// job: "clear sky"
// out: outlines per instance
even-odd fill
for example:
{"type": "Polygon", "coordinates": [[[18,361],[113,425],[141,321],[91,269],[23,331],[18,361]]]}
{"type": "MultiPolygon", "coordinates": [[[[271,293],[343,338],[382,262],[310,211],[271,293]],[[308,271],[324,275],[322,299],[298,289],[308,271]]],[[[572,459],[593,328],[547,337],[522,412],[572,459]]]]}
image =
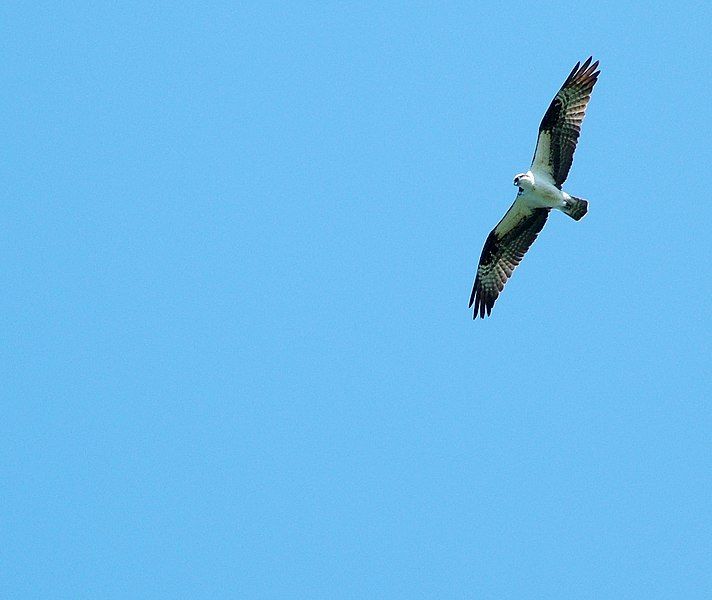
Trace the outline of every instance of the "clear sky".
{"type": "Polygon", "coordinates": [[[709,3],[656,3],[633,9],[618,2],[468,3],[79,3],[3,4],[0,19],[3,218],[0,244],[2,559],[0,594],[3,598],[427,598],[490,599],[555,598],[712,598],[712,473],[710,215],[712,51],[709,3]],[[554,213],[486,321],[473,322],[467,303],[483,240],[514,199],[513,175],[528,168],[540,118],[572,66],[591,54],[602,61],[567,190],[590,200],[590,213],[581,223],[554,213]]]}

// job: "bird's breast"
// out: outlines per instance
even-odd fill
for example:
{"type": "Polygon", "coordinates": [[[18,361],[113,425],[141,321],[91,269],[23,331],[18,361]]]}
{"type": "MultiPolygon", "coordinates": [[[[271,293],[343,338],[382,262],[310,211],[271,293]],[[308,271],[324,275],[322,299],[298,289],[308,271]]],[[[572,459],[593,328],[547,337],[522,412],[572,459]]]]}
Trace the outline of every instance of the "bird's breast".
{"type": "Polygon", "coordinates": [[[561,191],[554,186],[545,183],[539,184],[535,183],[533,187],[522,196],[523,201],[532,208],[553,208],[561,205],[562,201],[562,196],[561,191]]]}

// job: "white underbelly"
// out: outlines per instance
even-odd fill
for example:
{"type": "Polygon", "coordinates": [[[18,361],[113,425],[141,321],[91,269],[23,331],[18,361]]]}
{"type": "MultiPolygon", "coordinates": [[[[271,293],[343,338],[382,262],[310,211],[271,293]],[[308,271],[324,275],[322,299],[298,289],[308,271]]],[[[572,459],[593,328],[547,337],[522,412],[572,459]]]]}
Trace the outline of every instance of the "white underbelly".
{"type": "Polygon", "coordinates": [[[532,208],[557,208],[565,205],[563,193],[557,188],[553,186],[547,186],[540,188],[536,187],[523,193],[521,199],[526,205],[532,208]]]}

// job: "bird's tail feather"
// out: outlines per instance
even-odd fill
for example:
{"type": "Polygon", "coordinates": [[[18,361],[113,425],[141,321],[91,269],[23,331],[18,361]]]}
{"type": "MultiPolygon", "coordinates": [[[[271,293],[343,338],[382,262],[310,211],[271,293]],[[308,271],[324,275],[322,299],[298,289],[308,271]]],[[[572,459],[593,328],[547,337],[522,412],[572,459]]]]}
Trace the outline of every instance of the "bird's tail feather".
{"type": "Polygon", "coordinates": [[[575,220],[578,221],[586,215],[588,210],[588,201],[584,199],[572,196],[565,206],[562,209],[563,212],[575,220]]]}

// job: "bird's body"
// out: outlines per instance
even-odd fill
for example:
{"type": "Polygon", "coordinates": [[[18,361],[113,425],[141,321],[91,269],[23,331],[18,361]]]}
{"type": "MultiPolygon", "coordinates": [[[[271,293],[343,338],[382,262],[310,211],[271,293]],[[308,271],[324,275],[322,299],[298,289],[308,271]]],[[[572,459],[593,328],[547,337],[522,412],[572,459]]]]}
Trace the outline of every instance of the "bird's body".
{"type": "Polygon", "coordinates": [[[531,170],[524,174],[524,178],[520,179],[519,186],[522,190],[518,197],[519,201],[529,208],[560,208],[566,205],[566,201],[570,196],[555,186],[544,174],[538,173],[534,174],[531,170]]]}
{"type": "Polygon", "coordinates": [[[540,125],[536,149],[530,170],[514,177],[514,185],[518,187],[518,194],[513,204],[496,227],[490,233],[485,243],[480,259],[469,305],[474,308],[474,318],[489,315],[496,300],[508,279],[543,227],[552,209],[560,210],[578,222],[588,211],[588,202],[561,190],[571,165],[586,107],[599,73],[596,69],[598,62],[591,64],[592,57],[582,64],[577,63],[550,105],[540,125]]]}

